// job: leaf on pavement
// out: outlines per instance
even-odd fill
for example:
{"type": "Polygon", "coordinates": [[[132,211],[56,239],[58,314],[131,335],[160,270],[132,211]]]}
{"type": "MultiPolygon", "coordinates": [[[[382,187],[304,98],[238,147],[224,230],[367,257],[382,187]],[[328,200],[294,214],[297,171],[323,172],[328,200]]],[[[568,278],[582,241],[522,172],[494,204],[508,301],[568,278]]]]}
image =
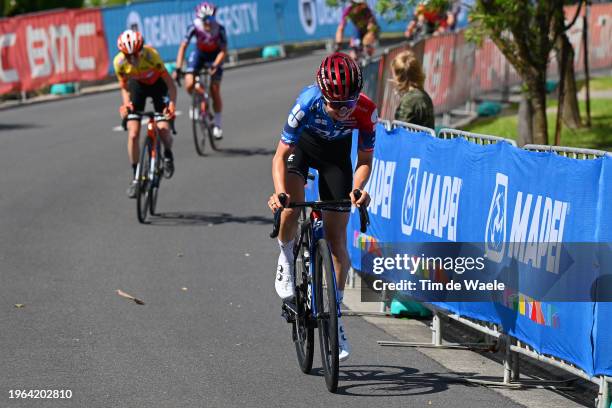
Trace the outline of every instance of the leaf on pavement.
{"type": "Polygon", "coordinates": [[[26,305],[24,304],[15,304],[14,307],[17,308],[22,308],[26,305]]]}
{"type": "Polygon", "coordinates": [[[116,293],[120,296],[132,300],[136,303],[140,305],[144,305],[145,303],[141,300],[119,289],[117,289],[116,293]]]}

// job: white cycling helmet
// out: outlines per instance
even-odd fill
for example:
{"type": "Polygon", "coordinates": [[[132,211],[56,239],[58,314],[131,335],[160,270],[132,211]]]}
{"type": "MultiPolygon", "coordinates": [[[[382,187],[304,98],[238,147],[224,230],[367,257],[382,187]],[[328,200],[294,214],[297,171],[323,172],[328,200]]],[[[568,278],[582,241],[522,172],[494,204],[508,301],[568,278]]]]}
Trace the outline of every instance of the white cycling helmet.
{"type": "Polygon", "coordinates": [[[214,4],[208,2],[204,2],[199,4],[196,8],[196,17],[203,20],[214,16],[216,12],[216,8],[214,4]]]}

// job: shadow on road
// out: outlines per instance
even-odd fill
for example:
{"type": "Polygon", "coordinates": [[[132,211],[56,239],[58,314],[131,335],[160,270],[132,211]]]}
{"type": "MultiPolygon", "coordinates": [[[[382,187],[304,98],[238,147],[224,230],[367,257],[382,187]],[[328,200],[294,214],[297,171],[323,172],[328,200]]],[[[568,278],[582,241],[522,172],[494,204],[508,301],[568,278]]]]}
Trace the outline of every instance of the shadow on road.
{"type": "MultiPolygon", "coordinates": [[[[459,378],[451,374],[429,373],[421,373],[417,370],[409,367],[368,365],[346,366],[340,366],[338,394],[356,396],[379,397],[422,395],[432,394],[447,391],[449,383],[466,383],[459,378]]],[[[321,367],[312,370],[313,375],[324,376],[321,367]]]]}
{"type": "Polygon", "coordinates": [[[263,225],[270,225],[274,222],[271,217],[255,216],[236,216],[230,213],[214,212],[165,212],[157,215],[149,220],[151,225],[164,226],[175,226],[214,225],[230,223],[263,225]]]}
{"type": "Polygon", "coordinates": [[[246,157],[251,156],[269,156],[274,154],[275,150],[268,149],[262,148],[221,148],[221,150],[217,152],[216,156],[242,156],[246,157]]]}
{"type": "Polygon", "coordinates": [[[39,127],[41,127],[37,125],[32,123],[0,123],[0,131],[12,130],[27,129],[39,127]]]}

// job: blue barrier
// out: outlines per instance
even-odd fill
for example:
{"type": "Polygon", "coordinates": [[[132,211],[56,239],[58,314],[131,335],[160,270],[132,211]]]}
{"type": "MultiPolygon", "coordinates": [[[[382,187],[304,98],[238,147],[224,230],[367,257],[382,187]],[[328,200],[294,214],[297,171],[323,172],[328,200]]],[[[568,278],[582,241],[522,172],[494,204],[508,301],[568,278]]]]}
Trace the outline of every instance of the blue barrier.
{"type": "MultiPolygon", "coordinates": [[[[353,212],[347,233],[352,266],[366,274],[361,263],[363,253],[376,250],[379,243],[418,242],[484,242],[491,262],[508,262],[509,242],[523,243],[540,230],[552,241],[582,243],[597,242],[608,248],[599,254],[606,257],[593,263],[594,268],[612,263],[612,156],[591,160],[575,160],[548,153],[527,152],[505,143],[478,146],[463,139],[443,140],[397,128],[387,132],[381,124],[377,129],[373,169],[367,189],[373,197],[369,208],[371,224],[366,235],[359,232],[359,217],[353,212]]],[[[612,311],[612,303],[598,302],[545,302],[529,297],[529,288],[519,287],[520,291],[509,296],[506,292],[501,302],[449,302],[433,304],[460,315],[501,325],[504,332],[533,347],[537,352],[559,358],[574,364],[590,375],[612,375],[612,328],[609,322],[612,311]]],[[[611,270],[603,270],[601,282],[585,282],[610,291],[611,270]]],[[[309,183],[309,199],[316,197],[316,186],[309,183]]],[[[523,263],[526,259],[519,256],[513,262],[523,263]]],[[[585,279],[594,276],[585,273],[585,279]]]]}
{"type": "MultiPolygon", "coordinates": [[[[142,32],[146,43],[156,48],[165,61],[174,60],[179,46],[185,35],[187,27],[193,20],[195,7],[201,1],[189,0],[180,0],[176,1],[163,1],[141,2],[127,6],[115,7],[103,9],[103,14],[108,48],[113,54],[116,49],[116,39],[121,32],[128,28],[135,28],[142,32]]],[[[218,6],[217,19],[225,26],[228,37],[228,47],[233,49],[262,46],[271,43],[279,42],[276,27],[276,19],[270,2],[256,1],[225,0],[216,2],[218,6]]]]}
{"type": "MultiPolygon", "coordinates": [[[[255,48],[273,44],[292,43],[333,38],[341,15],[341,8],[329,8],[323,0],[301,0],[297,1],[279,0],[268,1],[260,0],[219,0],[215,2],[218,6],[217,17],[218,21],[225,26],[228,37],[228,49],[255,48]]],[[[112,7],[102,9],[108,48],[112,58],[116,52],[116,39],[122,31],[128,28],[136,28],[142,32],[146,43],[155,47],[165,61],[176,59],[178,47],[194,17],[194,7],[201,2],[197,0],[170,0],[133,3],[127,6],[112,7]]],[[[382,32],[404,31],[406,21],[389,24],[379,16],[382,32]]],[[[349,28],[345,35],[350,36],[349,28]]],[[[372,6],[376,1],[370,1],[372,6]]]]}

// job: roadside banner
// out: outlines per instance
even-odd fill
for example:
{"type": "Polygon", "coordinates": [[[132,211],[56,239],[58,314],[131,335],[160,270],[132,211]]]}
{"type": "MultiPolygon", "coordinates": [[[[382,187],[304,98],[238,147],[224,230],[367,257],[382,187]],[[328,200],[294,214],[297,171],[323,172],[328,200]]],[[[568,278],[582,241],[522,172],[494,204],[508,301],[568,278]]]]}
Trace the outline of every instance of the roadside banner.
{"type": "Polygon", "coordinates": [[[66,82],[103,79],[107,76],[108,55],[101,14],[98,9],[86,9],[82,10],[66,10],[20,16],[8,19],[0,19],[0,93],[34,90],[50,84],[66,82]]]}

